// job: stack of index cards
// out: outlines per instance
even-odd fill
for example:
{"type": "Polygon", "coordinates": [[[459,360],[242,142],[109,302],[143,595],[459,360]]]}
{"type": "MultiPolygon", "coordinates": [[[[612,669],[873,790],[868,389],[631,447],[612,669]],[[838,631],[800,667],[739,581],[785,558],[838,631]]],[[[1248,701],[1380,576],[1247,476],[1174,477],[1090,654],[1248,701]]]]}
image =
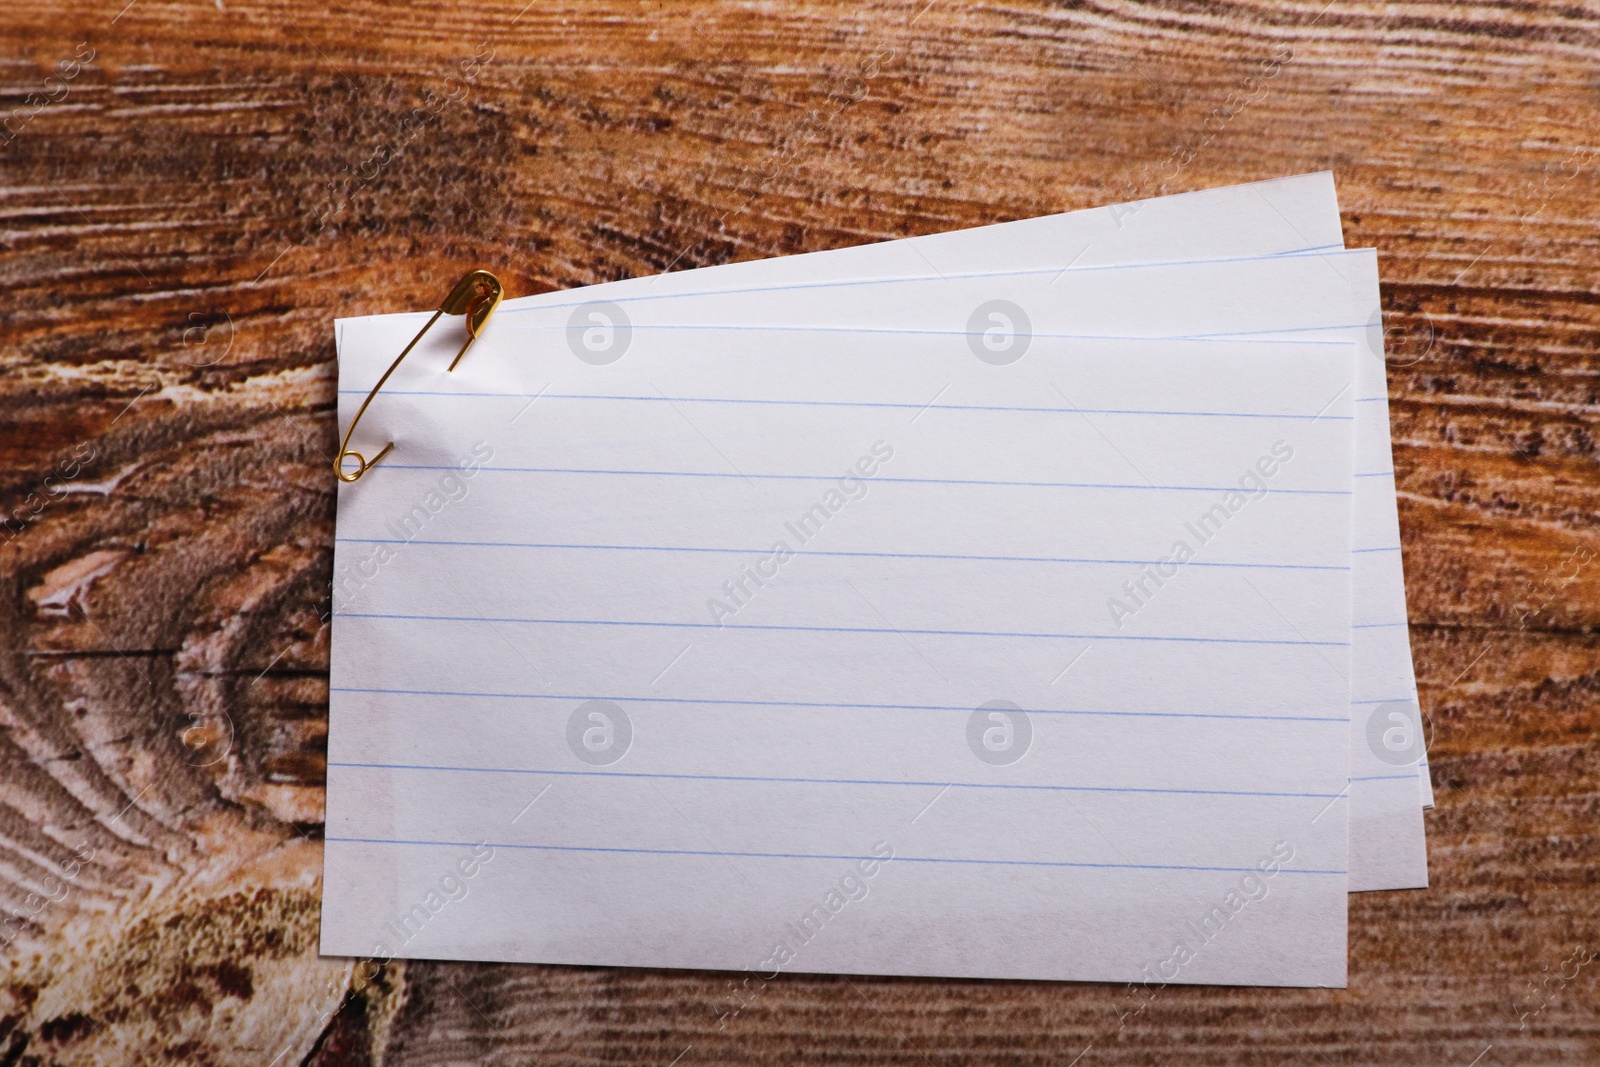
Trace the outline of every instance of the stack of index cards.
{"type": "MultiPolygon", "coordinates": [[[[1422,808],[1430,802],[1415,703],[1391,466],[1376,254],[1343,248],[1333,182],[1322,173],[862,247],[643,278],[506,302],[453,374],[461,327],[431,331],[380,392],[359,432],[397,447],[338,498],[323,950],[328,954],[743,970],[1311,986],[1345,984],[1346,892],[1426,885],[1422,808]]],[[[420,312],[339,322],[341,425],[425,320],[420,312]]]]}

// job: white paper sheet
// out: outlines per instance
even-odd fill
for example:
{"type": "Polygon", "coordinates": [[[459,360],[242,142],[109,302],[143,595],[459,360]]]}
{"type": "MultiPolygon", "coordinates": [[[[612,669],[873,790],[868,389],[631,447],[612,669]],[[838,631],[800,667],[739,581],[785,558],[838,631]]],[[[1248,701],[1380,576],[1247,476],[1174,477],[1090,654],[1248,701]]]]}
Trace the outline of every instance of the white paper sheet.
{"type": "MultiPolygon", "coordinates": [[[[572,331],[575,321],[609,344],[608,359],[652,330],[720,324],[727,328],[824,323],[823,329],[901,330],[911,323],[959,335],[970,328],[993,330],[997,321],[1039,335],[1176,337],[1244,333],[1257,337],[1320,336],[1360,345],[1357,416],[1356,541],[1359,547],[1398,546],[1380,330],[1368,328],[1380,313],[1376,259],[1372,251],[1340,251],[1212,263],[1081,268],[1068,272],[888,279],[833,286],[813,284],[719,292],[624,296],[597,306],[580,291],[559,300],[504,310],[498,330],[529,332],[528,348],[581,346],[586,333],[572,331]],[[593,323],[622,321],[632,336],[593,323]]],[[[1351,717],[1353,754],[1350,885],[1359,890],[1423,887],[1427,884],[1426,849],[1415,765],[1420,748],[1381,743],[1398,729],[1418,738],[1402,578],[1397,551],[1353,552],[1356,598],[1351,717]]],[[[1078,400],[1064,394],[1053,400],[1069,412],[1078,400]]],[[[1114,441],[1115,425],[1096,426],[1114,441]]],[[[1081,417],[1089,422],[1107,417],[1088,411],[1081,417]]],[[[1020,333],[1006,343],[1027,348],[1020,333]]],[[[948,398],[929,396],[926,402],[948,403],[948,398]]]]}
{"type": "MultiPolygon", "coordinates": [[[[1007,223],[817,253],[691,270],[506,301],[503,310],[577,305],[596,300],[618,301],[625,309],[636,301],[750,288],[785,288],[901,278],[944,279],[951,276],[1002,275],[1191,260],[1211,261],[1343,248],[1333,174],[1320,172],[1007,223]]],[[[1376,362],[1364,366],[1357,432],[1367,463],[1359,469],[1365,480],[1356,507],[1370,540],[1358,539],[1357,552],[1387,554],[1356,561],[1364,600],[1373,610],[1357,622],[1398,632],[1361,634],[1362,646],[1374,645],[1371,656],[1357,656],[1356,674],[1365,681],[1368,663],[1380,664],[1358,695],[1357,744],[1367,746],[1365,732],[1374,714],[1387,730],[1400,712],[1418,735],[1422,731],[1407,631],[1385,624],[1407,618],[1393,486],[1380,296],[1373,280],[1368,344],[1376,362]]],[[[1377,890],[1425,885],[1426,860],[1420,820],[1406,820],[1406,827],[1376,826],[1372,849],[1364,848],[1366,794],[1378,795],[1384,811],[1394,785],[1357,785],[1352,888],[1377,890]]],[[[1423,808],[1433,807],[1431,784],[1425,752],[1415,761],[1423,808]]],[[[1393,761],[1361,771],[1362,782],[1393,782],[1398,767],[1393,761]]],[[[1412,753],[1383,746],[1385,759],[1406,761],[1412,753]]]]}
{"type": "MultiPolygon", "coordinates": [[[[1343,985],[1345,928],[1353,346],[1345,343],[1076,341],[1035,336],[1024,360],[985,361],[963,333],[635,329],[624,359],[591,362],[499,321],[452,376],[438,373],[454,337],[437,330],[399,371],[361,426],[361,441],[397,441],[396,453],[340,495],[323,943],[325,953],[661,966],[1146,981],[1343,985]],[[1261,566],[1187,566],[1120,625],[1105,606],[1144,561],[1170,553],[1189,523],[1221,540],[1213,560],[1261,566]],[[1083,415],[1118,421],[1113,438],[1083,415]]],[[[344,324],[341,421],[414,329],[405,317],[344,324]]]]}

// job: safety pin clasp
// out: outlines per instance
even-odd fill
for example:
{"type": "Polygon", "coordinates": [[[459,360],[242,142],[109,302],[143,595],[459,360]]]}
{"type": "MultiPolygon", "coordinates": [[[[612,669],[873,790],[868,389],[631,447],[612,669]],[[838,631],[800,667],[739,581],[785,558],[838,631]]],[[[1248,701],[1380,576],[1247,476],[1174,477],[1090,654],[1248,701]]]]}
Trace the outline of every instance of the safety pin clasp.
{"type": "Polygon", "coordinates": [[[385,457],[395,447],[393,442],[388,443],[369,461],[360,453],[349,448],[350,439],[368,407],[403,360],[442,315],[464,315],[467,338],[446,370],[453,371],[469,348],[479,335],[503,297],[503,285],[492,273],[479,269],[468,272],[456,283],[439,308],[382,375],[364,400],[342,438],[339,451],[333,464],[336,475],[342,482],[353,483],[385,457]],[[354,458],[358,466],[352,471],[347,471],[344,465],[346,458],[354,458]]]}

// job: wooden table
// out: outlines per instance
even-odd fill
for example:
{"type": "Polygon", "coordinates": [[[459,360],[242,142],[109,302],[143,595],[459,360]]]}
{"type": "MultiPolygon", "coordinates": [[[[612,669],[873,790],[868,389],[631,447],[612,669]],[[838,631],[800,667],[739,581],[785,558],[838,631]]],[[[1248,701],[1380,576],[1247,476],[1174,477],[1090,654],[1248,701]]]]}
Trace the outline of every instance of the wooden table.
{"type": "Polygon", "coordinates": [[[1592,4],[900,2],[431,4],[13,0],[1,13],[4,381],[0,386],[0,579],[0,907],[25,918],[4,954],[0,1064],[1418,1064],[1599,1063],[1600,870],[1600,482],[1596,462],[1600,321],[1600,13],[1592,4]],[[1142,1005],[1117,986],[785,976],[727,1021],[730,975],[521,966],[393,963],[371,978],[317,952],[334,481],[333,317],[431,306],[464,268],[495,267],[513,294],[936,231],[1320,168],[1337,172],[1348,244],[1381,250],[1410,615],[1439,807],[1428,816],[1434,888],[1351,897],[1350,987],[1343,991],[1173,988],[1142,1005]]]}

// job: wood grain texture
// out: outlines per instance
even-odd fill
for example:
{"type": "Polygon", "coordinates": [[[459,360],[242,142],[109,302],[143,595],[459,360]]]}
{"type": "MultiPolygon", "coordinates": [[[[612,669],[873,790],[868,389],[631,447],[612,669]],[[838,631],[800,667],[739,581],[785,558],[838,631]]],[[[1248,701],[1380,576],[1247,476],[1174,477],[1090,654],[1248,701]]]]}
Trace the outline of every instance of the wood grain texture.
{"type": "Polygon", "coordinates": [[[1593,3],[1035,2],[422,3],[124,0],[95,4],[14,0],[0,9],[0,339],[0,893],[4,940],[0,1065],[921,1064],[1591,1064],[1600,1063],[1599,966],[1571,963],[1600,951],[1600,480],[1594,443],[1600,406],[1600,7],[1593,3]],[[1428,817],[1433,889],[1352,897],[1349,990],[1166,989],[1147,1004],[1113,986],[789,976],[762,986],[729,1021],[730,975],[468,964],[392,963],[374,975],[316,954],[333,502],[333,317],[429,306],[464,268],[493,266],[513,294],[916,234],[1321,168],[1337,172],[1349,245],[1380,248],[1410,613],[1439,808],[1428,817]],[[1254,102],[1227,110],[1266,60],[1287,56],[1254,102]]]}

